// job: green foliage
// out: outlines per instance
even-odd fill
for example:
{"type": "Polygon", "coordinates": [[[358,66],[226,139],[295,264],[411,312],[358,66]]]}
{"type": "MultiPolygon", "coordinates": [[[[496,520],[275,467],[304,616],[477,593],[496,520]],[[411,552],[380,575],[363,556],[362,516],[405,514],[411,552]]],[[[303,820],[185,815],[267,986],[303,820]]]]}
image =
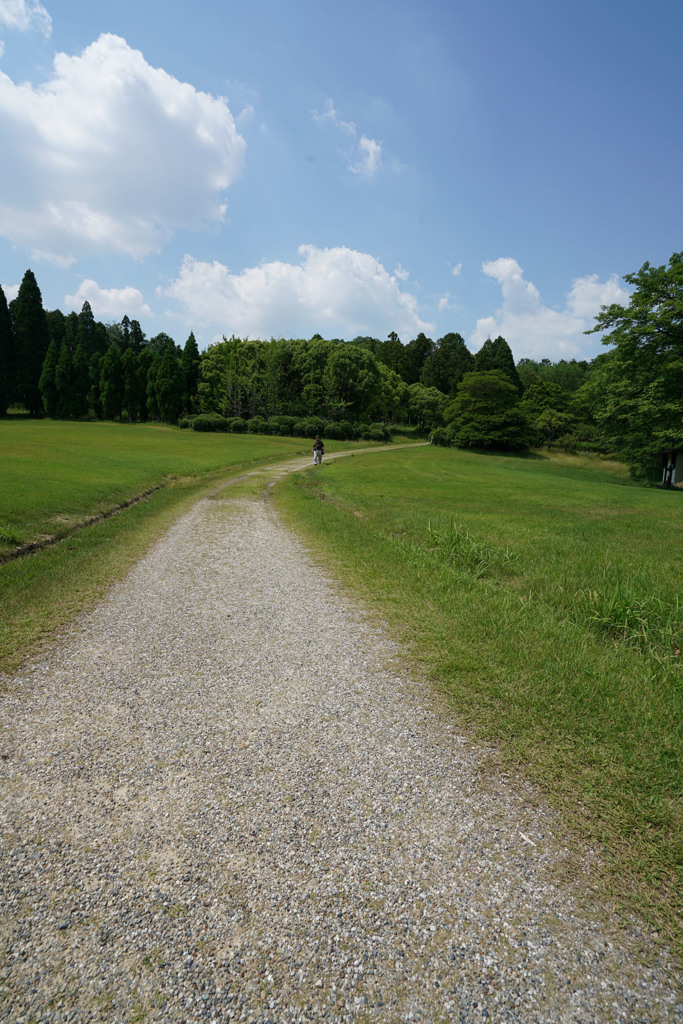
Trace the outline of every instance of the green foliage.
{"type": "Polygon", "coordinates": [[[525,391],[535,380],[546,381],[557,385],[566,391],[573,394],[589,377],[591,370],[591,363],[587,361],[567,360],[562,359],[555,363],[546,358],[536,361],[529,358],[523,358],[515,365],[525,391]]]}
{"type": "Polygon", "coordinates": [[[487,339],[480,350],[475,354],[475,370],[480,373],[497,370],[505,374],[514,386],[518,394],[522,394],[523,386],[515,365],[514,358],[510,348],[504,338],[499,336],[493,341],[487,339]]]}
{"type": "Polygon", "coordinates": [[[50,343],[47,319],[42,303],[42,297],[34,275],[29,268],[24,275],[17,297],[11,305],[13,318],[16,367],[16,398],[25,405],[31,416],[39,416],[43,408],[43,401],[39,383],[44,360],[50,343]]]}
{"type": "Polygon", "coordinates": [[[191,422],[191,426],[194,431],[203,432],[228,432],[230,428],[230,422],[224,417],[217,413],[205,413],[194,417],[191,422]]]}
{"type": "Polygon", "coordinates": [[[452,441],[457,447],[507,451],[521,450],[529,446],[533,438],[528,422],[517,406],[518,392],[508,375],[499,369],[466,374],[460,384],[456,398],[449,404],[444,414],[447,424],[451,424],[452,441]]]}
{"type": "Polygon", "coordinates": [[[438,427],[430,434],[430,440],[432,444],[443,447],[449,447],[452,443],[452,433],[448,428],[442,427],[438,427]]]}
{"type": "Polygon", "coordinates": [[[683,253],[673,253],[668,266],[652,267],[647,261],[637,273],[625,275],[625,281],[635,288],[627,307],[616,304],[603,308],[592,331],[607,331],[602,343],[612,346],[607,358],[602,359],[583,390],[596,421],[615,448],[630,465],[635,475],[654,476],[661,474],[660,451],[683,444],[683,253]]]}
{"type": "Polygon", "coordinates": [[[125,392],[123,370],[120,353],[117,346],[111,345],[102,359],[100,374],[100,392],[103,415],[105,419],[115,420],[120,418],[123,406],[125,392]]]}
{"type": "Polygon", "coordinates": [[[72,414],[73,398],[73,360],[67,344],[65,340],[60,347],[59,356],[55,370],[55,386],[57,394],[57,410],[56,415],[60,418],[67,418],[72,414]]]}
{"type": "Polygon", "coordinates": [[[472,372],[475,368],[475,358],[466,345],[461,335],[453,333],[449,333],[440,339],[427,356],[423,365],[420,381],[427,386],[434,386],[443,393],[451,397],[455,396],[458,385],[467,372],[472,372]]]}
{"type": "Polygon", "coordinates": [[[447,401],[447,396],[434,387],[426,387],[420,383],[410,384],[408,391],[408,404],[410,415],[414,418],[421,429],[430,429],[441,424],[447,401]]]}
{"type": "Polygon", "coordinates": [[[15,347],[14,334],[9,309],[4,291],[0,288],[0,416],[5,415],[8,407],[13,400],[15,389],[15,347]]]}
{"type": "Polygon", "coordinates": [[[55,379],[55,374],[59,353],[58,343],[54,338],[50,343],[43,364],[39,384],[42,397],[44,410],[49,417],[54,418],[57,414],[58,394],[55,379]]]}
{"type": "Polygon", "coordinates": [[[165,347],[158,370],[155,383],[156,387],[156,398],[159,410],[160,419],[165,423],[175,424],[182,409],[185,390],[185,378],[172,339],[165,347]]]}

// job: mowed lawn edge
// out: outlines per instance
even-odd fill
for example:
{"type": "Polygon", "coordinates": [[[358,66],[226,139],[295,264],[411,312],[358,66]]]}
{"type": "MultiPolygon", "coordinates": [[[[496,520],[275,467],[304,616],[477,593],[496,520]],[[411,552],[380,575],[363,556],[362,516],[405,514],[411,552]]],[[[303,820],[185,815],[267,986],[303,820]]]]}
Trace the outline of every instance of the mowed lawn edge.
{"type": "MultiPolygon", "coordinates": [[[[646,548],[662,530],[676,524],[682,496],[620,485],[617,469],[597,463],[593,481],[590,460],[518,460],[432,449],[338,462],[282,481],[273,498],[287,519],[349,590],[377,611],[403,645],[409,663],[446,694],[458,723],[471,735],[495,746],[492,762],[498,770],[518,772],[538,785],[579,841],[597,844],[602,852],[595,894],[640,914],[682,960],[683,932],[680,874],[682,844],[682,684],[680,662],[619,642],[583,619],[580,601],[568,600],[586,575],[586,593],[604,577],[604,551],[612,530],[616,541],[632,523],[634,542],[646,548]],[[454,494],[448,514],[469,529],[464,552],[440,542],[449,531],[443,492],[431,498],[427,459],[453,468],[454,494]],[[515,544],[516,521],[526,537],[515,544]],[[571,506],[563,520],[563,493],[571,506]],[[534,532],[541,551],[532,557],[534,532]],[[599,550],[591,551],[592,530],[599,550]]],[[[624,561],[635,582],[647,590],[652,579],[630,551],[624,561]]],[[[672,586],[674,565],[662,585],[672,586]]]]}

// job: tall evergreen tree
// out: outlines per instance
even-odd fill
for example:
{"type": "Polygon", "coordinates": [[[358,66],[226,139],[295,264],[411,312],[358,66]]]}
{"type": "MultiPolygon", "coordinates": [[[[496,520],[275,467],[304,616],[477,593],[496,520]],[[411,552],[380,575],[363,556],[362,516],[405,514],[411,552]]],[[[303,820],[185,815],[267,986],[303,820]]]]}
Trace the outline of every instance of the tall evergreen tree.
{"type": "Polygon", "coordinates": [[[123,352],[121,359],[124,383],[124,406],[127,412],[129,422],[134,422],[142,418],[142,398],[140,384],[140,359],[128,346],[123,352]]]}
{"type": "Polygon", "coordinates": [[[66,319],[60,309],[46,311],[48,330],[50,341],[55,341],[59,350],[62,343],[66,337],[66,319]]]}
{"type": "MultiPolygon", "coordinates": [[[[58,345],[61,345],[61,340],[66,340],[69,347],[70,351],[74,352],[78,345],[78,338],[79,316],[74,310],[65,317],[64,330],[64,338],[58,338],[58,345]]],[[[88,356],[90,359],[91,352],[88,356]]]]}
{"type": "Polygon", "coordinates": [[[183,403],[183,411],[187,414],[194,412],[199,380],[199,370],[201,359],[194,334],[191,332],[186,342],[181,360],[181,367],[184,378],[183,403]]]}
{"type": "Polygon", "coordinates": [[[50,343],[44,360],[39,383],[45,413],[51,418],[57,417],[58,395],[56,380],[56,369],[59,356],[59,347],[55,338],[50,343]]]}
{"type": "Polygon", "coordinates": [[[91,356],[95,351],[99,351],[95,320],[89,300],[84,300],[81,311],[78,315],[78,321],[76,341],[76,345],[80,345],[87,357],[91,356]]]}
{"type": "Polygon", "coordinates": [[[178,417],[182,409],[185,380],[175,349],[175,343],[170,339],[161,358],[156,380],[156,395],[160,416],[163,421],[169,423],[177,423],[178,417]]]}
{"type": "Polygon", "coordinates": [[[68,418],[72,413],[73,391],[73,365],[71,353],[66,342],[63,342],[60,348],[59,355],[55,371],[55,382],[57,393],[57,418],[68,418]]]}
{"type": "Polygon", "coordinates": [[[100,353],[94,353],[90,358],[88,362],[88,366],[90,386],[89,396],[93,411],[98,420],[103,419],[103,411],[101,389],[101,377],[103,357],[100,353]]]}
{"type": "Polygon", "coordinates": [[[88,397],[90,384],[88,360],[81,346],[77,346],[73,359],[71,414],[77,418],[85,416],[88,411],[88,397]]]}
{"type": "Polygon", "coordinates": [[[42,297],[34,275],[29,268],[24,275],[13,309],[16,362],[16,383],[17,397],[25,406],[31,416],[39,416],[43,408],[42,396],[39,385],[43,364],[49,345],[49,334],[46,314],[42,302],[42,297]]]}
{"type": "Polygon", "coordinates": [[[0,286],[0,416],[4,416],[14,396],[15,384],[15,363],[14,336],[11,317],[5,294],[0,286]]]}
{"type": "Polygon", "coordinates": [[[134,352],[138,354],[142,351],[146,344],[146,339],[144,333],[141,328],[140,323],[136,320],[132,320],[130,323],[130,344],[134,352]]]}
{"type": "Polygon", "coordinates": [[[120,353],[117,345],[111,345],[102,359],[100,381],[102,408],[104,419],[115,420],[120,418],[122,412],[124,399],[124,379],[120,353]]]}
{"type": "Polygon", "coordinates": [[[127,315],[124,315],[120,323],[121,339],[121,349],[123,353],[131,346],[131,338],[130,321],[127,315]]]}
{"type": "Polygon", "coordinates": [[[151,360],[148,364],[146,391],[146,401],[147,419],[152,420],[160,420],[161,416],[157,394],[157,378],[161,362],[161,357],[157,351],[149,350],[152,354],[151,360]]]}
{"type": "Polygon", "coordinates": [[[512,351],[503,336],[499,336],[493,341],[487,339],[480,350],[475,354],[475,369],[477,373],[498,370],[504,373],[514,385],[519,395],[523,393],[523,385],[516,368],[512,351]]]}
{"type": "Polygon", "coordinates": [[[461,335],[456,333],[449,333],[440,339],[430,357],[425,361],[420,381],[427,386],[432,386],[451,397],[455,396],[457,388],[465,373],[473,371],[475,366],[475,358],[466,345],[461,335]]]}
{"type": "Polygon", "coordinates": [[[411,384],[420,382],[422,370],[425,362],[432,350],[433,346],[432,340],[426,337],[424,333],[420,333],[415,339],[411,340],[405,348],[402,374],[406,383],[411,384]]]}

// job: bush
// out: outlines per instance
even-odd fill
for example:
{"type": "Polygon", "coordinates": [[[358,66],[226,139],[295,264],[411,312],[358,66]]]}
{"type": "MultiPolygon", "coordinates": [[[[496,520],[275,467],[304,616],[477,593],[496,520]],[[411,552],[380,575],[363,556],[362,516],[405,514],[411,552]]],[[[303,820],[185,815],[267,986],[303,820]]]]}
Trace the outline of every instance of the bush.
{"type": "Polygon", "coordinates": [[[191,425],[193,430],[203,432],[226,432],[230,429],[229,422],[226,418],[219,414],[215,413],[206,413],[198,416],[193,419],[191,425]]]}
{"type": "Polygon", "coordinates": [[[240,417],[234,417],[229,422],[229,428],[231,432],[238,433],[243,433],[247,431],[247,421],[240,417]]]}
{"type": "Polygon", "coordinates": [[[179,429],[188,429],[191,425],[191,420],[187,418],[180,418],[177,424],[179,429]]]}
{"type": "Polygon", "coordinates": [[[354,427],[348,420],[343,420],[338,422],[338,426],[341,428],[343,440],[352,440],[355,438],[356,434],[354,427]]]}
{"type": "Polygon", "coordinates": [[[447,428],[439,427],[434,430],[431,435],[431,443],[437,445],[447,447],[451,445],[452,441],[450,432],[447,428]]]}
{"type": "Polygon", "coordinates": [[[344,439],[343,431],[339,423],[331,422],[325,427],[325,436],[327,439],[342,440],[344,439]]]}
{"type": "Polygon", "coordinates": [[[284,415],[278,415],[270,418],[269,423],[273,433],[282,436],[292,436],[293,427],[297,420],[295,417],[284,415]]]}
{"type": "Polygon", "coordinates": [[[258,434],[266,433],[267,431],[263,429],[266,425],[266,421],[262,417],[258,416],[249,419],[247,422],[247,429],[249,433],[258,434]]]}
{"type": "Polygon", "coordinates": [[[387,427],[382,422],[378,422],[369,424],[369,430],[373,435],[373,439],[380,440],[389,441],[390,437],[390,433],[387,427]]]}
{"type": "Polygon", "coordinates": [[[317,435],[323,436],[325,431],[326,425],[325,420],[315,417],[298,420],[294,423],[292,432],[294,436],[310,438],[314,438],[317,435]]]}

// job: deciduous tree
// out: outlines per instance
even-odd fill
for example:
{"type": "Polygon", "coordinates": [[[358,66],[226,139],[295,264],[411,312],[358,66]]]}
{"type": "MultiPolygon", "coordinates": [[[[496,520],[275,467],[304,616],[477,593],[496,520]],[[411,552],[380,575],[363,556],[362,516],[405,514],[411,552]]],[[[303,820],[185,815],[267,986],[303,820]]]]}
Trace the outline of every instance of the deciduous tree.
{"type": "Polygon", "coordinates": [[[616,449],[629,465],[635,475],[658,475],[660,450],[683,443],[683,252],[673,253],[667,266],[652,267],[647,261],[636,273],[624,275],[625,281],[634,288],[628,306],[615,304],[602,308],[590,333],[606,330],[602,343],[611,347],[608,358],[602,360],[582,392],[592,395],[592,410],[598,424],[611,439],[616,449]]]}

